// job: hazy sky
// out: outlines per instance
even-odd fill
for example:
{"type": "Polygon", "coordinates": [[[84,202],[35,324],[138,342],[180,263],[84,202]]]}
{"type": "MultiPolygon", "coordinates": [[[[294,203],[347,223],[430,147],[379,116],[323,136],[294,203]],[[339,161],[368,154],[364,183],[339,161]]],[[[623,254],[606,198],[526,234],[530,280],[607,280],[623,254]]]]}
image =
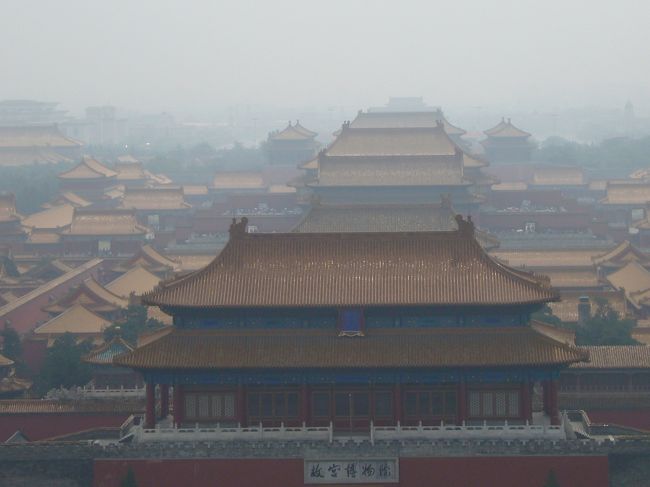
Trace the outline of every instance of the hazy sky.
{"type": "Polygon", "coordinates": [[[356,106],[360,108],[384,103],[388,96],[423,95],[429,103],[447,106],[500,106],[542,110],[584,105],[621,106],[631,98],[640,113],[650,106],[650,3],[646,0],[549,0],[543,1],[464,0],[431,1],[279,0],[258,1],[70,0],[0,0],[0,99],[25,98],[60,102],[74,111],[87,105],[108,104],[145,111],[205,111],[241,104],[299,107],[356,106]]]}

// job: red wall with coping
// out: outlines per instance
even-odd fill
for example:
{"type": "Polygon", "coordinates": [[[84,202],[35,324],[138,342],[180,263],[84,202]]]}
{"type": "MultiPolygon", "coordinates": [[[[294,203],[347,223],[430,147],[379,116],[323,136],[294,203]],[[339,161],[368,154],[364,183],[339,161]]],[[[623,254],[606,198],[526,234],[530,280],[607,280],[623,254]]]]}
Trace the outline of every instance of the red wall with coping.
{"type": "Polygon", "coordinates": [[[589,418],[592,423],[617,425],[641,429],[650,431],[650,410],[646,409],[641,409],[637,410],[588,410],[587,413],[589,418]]]}
{"type": "Polygon", "coordinates": [[[10,414],[0,415],[0,443],[5,441],[19,429],[31,442],[78,432],[100,427],[120,427],[130,414],[126,413],[110,414],[49,414],[45,413],[39,414],[10,414]]]}
{"type": "MultiPolygon", "coordinates": [[[[550,470],[554,470],[560,485],[574,487],[609,487],[607,456],[506,456],[496,457],[401,458],[399,463],[400,473],[400,484],[385,484],[386,486],[401,487],[543,487],[550,470]]],[[[125,476],[129,466],[133,468],[139,487],[203,487],[207,486],[230,487],[303,487],[303,459],[205,459],[183,460],[109,460],[101,459],[94,462],[94,487],[119,487],[121,479],[125,476]]]]}

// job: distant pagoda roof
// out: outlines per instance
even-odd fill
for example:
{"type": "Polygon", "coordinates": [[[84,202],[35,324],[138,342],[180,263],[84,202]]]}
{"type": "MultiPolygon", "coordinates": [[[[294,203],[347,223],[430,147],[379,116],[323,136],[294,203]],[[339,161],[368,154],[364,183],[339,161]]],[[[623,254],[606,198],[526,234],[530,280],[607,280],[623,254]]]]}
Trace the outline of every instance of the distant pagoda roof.
{"type": "Polygon", "coordinates": [[[109,178],[114,179],[117,173],[105,166],[95,159],[89,156],[83,156],[81,162],[71,169],[58,175],[58,179],[71,180],[105,179],[109,178]]]}
{"type": "Polygon", "coordinates": [[[326,150],[326,156],[360,157],[369,156],[381,157],[386,156],[455,156],[458,150],[456,144],[447,136],[442,125],[438,124],[432,127],[407,128],[395,127],[365,129],[367,128],[353,129],[348,122],[342,130],[340,135],[326,150]]]}
{"type": "Polygon", "coordinates": [[[438,110],[407,112],[386,112],[376,111],[367,112],[359,111],[356,118],[350,124],[350,128],[431,128],[436,127],[438,121],[442,121],[445,131],[448,135],[459,136],[466,134],[466,130],[451,124],[447,119],[439,108],[438,110]]]}
{"type": "Polygon", "coordinates": [[[0,149],[9,148],[33,148],[37,147],[48,148],[77,148],[82,146],[82,143],[64,135],[56,125],[42,125],[38,126],[0,126],[0,149]]]}
{"type": "Polygon", "coordinates": [[[531,327],[511,327],[507,328],[432,328],[369,329],[362,337],[340,337],[337,330],[174,330],[158,339],[114,359],[114,364],[140,369],[174,368],[178,369],[312,369],[419,368],[546,366],[566,365],[586,360],[589,354],[568,344],[555,340],[531,327]]]}
{"type": "Polygon", "coordinates": [[[149,179],[144,170],[142,163],[136,160],[131,161],[118,158],[118,162],[115,163],[114,169],[117,174],[116,179],[118,181],[136,181],[149,179]]]}
{"type": "Polygon", "coordinates": [[[128,188],[127,186],[121,204],[121,208],[140,210],[178,210],[191,208],[191,205],[185,201],[182,187],[143,188],[128,188]]]}
{"type": "Polygon", "coordinates": [[[269,133],[269,139],[276,141],[284,141],[307,140],[312,139],[318,134],[302,126],[298,120],[294,126],[290,121],[286,128],[281,131],[269,133]]]}
{"type": "Polygon", "coordinates": [[[512,269],[490,258],[475,240],[473,224],[458,217],[459,230],[448,232],[338,233],[246,234],[247,218],[231,226],[231,239],[218,256],[204,269],[162,284],[156,290],[143,296],[143,303],[162,307],[217,308],[221,307],[328,306],[441,305],[498,305],[537,304],[557,300],[557,293],[533,275],[512,269]]]}
{"type": "Polygon", "coordinates": [[[502,138],[526,138],[531,136],[531,134],[522,130],[518,128],[513,125],[510,118],[506,119],[502,118],[501,122],[500,122],[495,126],[483,132],[489,137],[502,138]]]}
{"type": "Polygon", "coordinates": [[[449,138],[440,122],[435,127],[415,128],[350,128],[350,123],[345,123],[340,134],[330,146],[319,154],[317,181],[308,184],[312,186],[448,186],[469,185],[469,182],[463,179],[463,151],[449,138]]]}
{"type": "Polygon", "coordinates": [[[133,351],[134,347],[119,336],[115,336],[108,342],[92,351],[82,359],[85,362],[100,365],[112,365],[113,359],[121,354],[133,351]]]}
{"type": "Polygon", "coordinates": [[[113,210],[109,209],[105,210],[92,210],[77,208],[74,212],[73,218],[69,229],[65,230],[63,234],[70,235],[86,236],[93,235],[118,235],[122,236],[133,235],[144,235],[150,231],[146,228],[138,223],[133,210],[113,210]]]}

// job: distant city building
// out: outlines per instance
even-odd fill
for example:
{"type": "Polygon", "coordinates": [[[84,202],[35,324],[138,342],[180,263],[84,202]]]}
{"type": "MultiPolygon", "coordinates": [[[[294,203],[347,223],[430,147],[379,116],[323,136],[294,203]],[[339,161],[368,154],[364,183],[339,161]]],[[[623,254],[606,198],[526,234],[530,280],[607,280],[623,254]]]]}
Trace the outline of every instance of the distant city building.
{"type": "Polygon", "coordinates": [[[0,126],[48,125],[51,125],[65,121],[68,117],[66,115],[66,111],[57,109],[58,103],[52,102],[42,102],[30,100],[5,100],[0,102],[0,126]]]}
{"type": "Polygon", "coordinates": [[[113,106],[96,106],[86,108],[85,113],[85,119],[76,119],[67,121],[60,126],[68,135],[79,139],[89,145],[116,145],[124,142],[127,135],[127,120],[117,118],[117,109],[113,106]]]}

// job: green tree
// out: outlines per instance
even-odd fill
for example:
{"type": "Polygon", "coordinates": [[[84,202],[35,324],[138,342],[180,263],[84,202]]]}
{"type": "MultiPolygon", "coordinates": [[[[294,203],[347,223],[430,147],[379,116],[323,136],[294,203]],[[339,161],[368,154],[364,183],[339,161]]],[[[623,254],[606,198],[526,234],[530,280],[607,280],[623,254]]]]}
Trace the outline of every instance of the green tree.
{"type": "Polygon", "coordinates": [[[147,308],[143,306],[135,304],[130,304],[123,316],[104,331],[104,337],[105,341],[109,341],[118,334],[125,340],[132,344],[136,344],[139,336],[143,334],[152,332],[164,327],[163,323],[157,320],[151,318],[147,318],[147,308]]]}
{"type": "Polygon", "coordinates": [[[531,319],[539,321],[556,326],[560,327],[564,327],[564,324],[561,319],[554,315],[550,306],[546,305],[541,309],[531,314],[531,319]]]}
{"type": "Polygon", "coordinates": [[[606,300],[597,298],[595,301],[596,308],[591,318],[587,320],[584,326],[577,327],[576,332],[576,345],[635,345],[639,344],[632,336],[632,331],[636,325],[635,320],[623,318],[611,306],[606,300]]]}
{"type": "Polygon", "coordinates": [[[86,384],[91,378],[91,370],[89,364],[82,361],[82,357],[90,352],[92,345],[88,340],[78,344],[71,333],[66,333],[55,341],[47,351],[42,368],[35,381],[35,390],[41,395],[54,388],[80,386],[86,384]]]}
{"type": "Polygon", "coordinates": [[[126,474],[121,481],[120,486],[121,487],[137,487],[137,483],[135,475],[133,470],[131,466],[129,466],[126,474]]]}
{"type": "Polygon", "coordinates": [[[548,474],[547,478],[543,486],[544,487],[562,487],[557,479],[555,472],[551,469],[548,474]]]}

